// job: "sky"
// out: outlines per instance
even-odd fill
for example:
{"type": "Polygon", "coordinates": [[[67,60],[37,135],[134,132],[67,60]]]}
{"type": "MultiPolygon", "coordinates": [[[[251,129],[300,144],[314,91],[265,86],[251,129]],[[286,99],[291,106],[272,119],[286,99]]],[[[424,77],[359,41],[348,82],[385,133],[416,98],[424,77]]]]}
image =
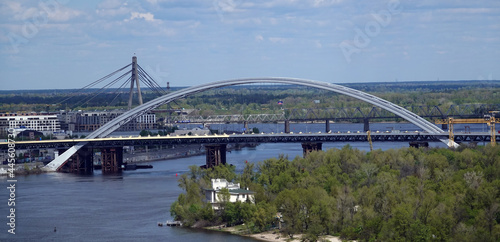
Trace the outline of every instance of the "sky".
{"type": "Polygon", "coordinates": [[[458,80],[500,80],[500,1],[494,0],[406,0],[362,0],[148,0],[144,1],[94,0],[1,0],[0,5],[0,90],[80,88],[130,63],[133,55],[137,56],[139,65],[144,69],[162,86],[190,86],[222,80],[250,77],[289,77],[337,83],[458,80]]]}

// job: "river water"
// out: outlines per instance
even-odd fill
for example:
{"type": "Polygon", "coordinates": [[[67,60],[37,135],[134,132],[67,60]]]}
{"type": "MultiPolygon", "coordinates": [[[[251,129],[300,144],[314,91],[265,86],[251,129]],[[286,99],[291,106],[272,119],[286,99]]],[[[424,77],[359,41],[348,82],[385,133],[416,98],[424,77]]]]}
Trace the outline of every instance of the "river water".
{"type": "MultiPolygon", "coordinates": [[[[177,176],[187,172],[190,165],[203,165],[205,161],[204,155],[183,158],[151,162],[153,169],[130,171],[112,175],[103,175],[98,171],[88,176],[60,173],[50,173],[17,177],[15,196],[16,202],[15,209],[16,235],[8,234],[8,222],[9,208],[7,204],[10,193],[6,187],[10,184],[5,177],[0,178],[4,187],[0,192],[0,241],[137,241],[141,240],[170,241],[255,241],[251,239],[218,232],[176,227],[158,227],[157,223],[172,219],[169,213],[170,206],[182,191],[177,184],[177,176]]],[[[283,144],[271,143],[233,151],[227,154],[227,161],[236,166],[237,172],[243,169],[245,161],[255,162],[285,154],[291,159],[302,154],[301,144],[283,144]]],[[[386,123],[384,124],[372,124],[372,130],[419,130],[414,125],[386,123]]],[[[315,132],[324,130],[324,124],[292,124],[291,129],[295,132],[315,132]]],[[[385,150],[393,148],[408,147],[408,143],[398,142],[375,143],[373,148],[385,150]]],[[[362,124],[334,124],[331,130],[352,131],[362,130],[362,124]]],[[[265,132],[282,132],[282,124],[260,124],[255,126],[265,132]]],[[[323,151],[333,147],[342,148],[346,143],[323,143],[323,151]]],[[[369,143],[353,143],[349,145],[362,150],[369,150],[369,143]]],[[[237,130],[242,125],[231,127],[211,127],[215,129],[237,130]]],[[[445,147],[443,143],[430,143],[431,146],[445,147]]],[[[471,131],[484,131],[484,127],[478,126],[471,131]]]]}

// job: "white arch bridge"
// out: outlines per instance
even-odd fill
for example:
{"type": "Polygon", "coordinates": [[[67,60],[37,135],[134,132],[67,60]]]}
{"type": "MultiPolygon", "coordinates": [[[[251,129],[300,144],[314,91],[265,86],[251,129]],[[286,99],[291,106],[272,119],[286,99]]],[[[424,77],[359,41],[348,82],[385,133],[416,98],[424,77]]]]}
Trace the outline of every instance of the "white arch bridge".
{"type": "MultiPolygon", "coordinates": [[[[331,91],[349,96],[369,103],[384,109],[395,114],[419,127],[429,134],[442,134],[444,131],[428,121],[408,110],[388,101],[361,91],[339,85],[328,83],[303,79],[274,77],[265,77],[261,78],[250,78],[227,80],[214,82],[186,88],[157,98],[144,104],[138,106],[124,113],[101,127],[87,136],[86,139],[103,138],[131,120],[147,112],[160,106],[184,97],[212,89],[229,86],[260,83],[271,83],[297,85],[311,87],[331,91]]],[[[88,141],[83,141],[75,145],[46,165],[45,169],[55,171],[64,165],[68,159],[80,149],[88,143],[88,141]]],[[[442,142],[449,144],[448,139],[443,139],[442,142]]],[[[457,146],[453,141],[452,145],[457,146]]]]}

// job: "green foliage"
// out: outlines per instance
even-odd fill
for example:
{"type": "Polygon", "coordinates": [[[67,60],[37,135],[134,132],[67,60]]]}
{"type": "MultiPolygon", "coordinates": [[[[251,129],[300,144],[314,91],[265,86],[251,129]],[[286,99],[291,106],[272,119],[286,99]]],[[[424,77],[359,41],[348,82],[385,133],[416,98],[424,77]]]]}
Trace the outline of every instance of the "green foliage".
{"type": "MultiPolygon", "coordinates": [[[[372,107],[371,105],[359,100],[343,95],[333,94],[327,91],[298,86],[277,87],[255,86],[251,88],[229,87],[207,91],[184,98],[160,107],[167,109],[194,109],[193,115],[200,115],[204,116],[218,114],[230,115],[234,114],[279,113],[289,113],[290,109],[317,108],[372,107]],[[280,100],[284,101],[283,105],[276,104],[280,100]],[[320,104],[314,103],[313,100],[321,100],[320,104]]],[[[404,107],[411,106],[434,105],[446,110],[452,105],[473,104],[479,103],[488,104],[500,104],[500,96],[496,95],[498,91],[498,82],[479,83],[464,81],[462,82],[425,82],[354,84],[343,84],[349,87],[372,94],[404,107]]],[[[80,93],[73,93],[72,98],[64,101],[75,90],[58,90],[57,92],[44,90],[30,90],[28,91],[4,91],[0,93],[0,112],[33,112],[67,110],[107,110],[127,108],[127,98],[120,95],[117,99],[115,94],[108,92],[92,97],[96,90],[80,93]]],[[[143,99],[145,103],[157,97],[156,93],[143,91],[143,99]]],[[[165,115],[158,113],[158,117],[165,115]]]]}
{"type": "Polygon", "coordinates": [[[467,147],[454,150],[446,149],[426,149],[404,148],[396,150],[365,152],[346,146],[341,149],[332,149],[325,152],[312,152],[305,158],[298,157],[291,161],[282,156],[246,166],[241,174],[236,174],[231,166],[221,166],[208,171],[193,167],[189,173],[181,176],[180,183],[186,194],[181,194],[177,202],[172,205],[177,216],[188,221],[199,219],[201,212],[205,206],[199,189],[208,184],[210,178],[225,178],[231,181],[236,181],[256,192],[255,196],[256,204],[244,203],[226,203],[222,212],[216,212],[206,218],[232,225],[245,222],[252,232],[264,231],[281,224],[281,232],[288,235],[303,234],[302,240],[316,240],[325,234],[338,235],[345,239],[364,241],[500,241],[500,147],[487,146],[467,147]],[[282,215],[283,223],[276,219],[277,211],[282,215]],[[193,207],[184,204],[199,204],[193,207]]]}

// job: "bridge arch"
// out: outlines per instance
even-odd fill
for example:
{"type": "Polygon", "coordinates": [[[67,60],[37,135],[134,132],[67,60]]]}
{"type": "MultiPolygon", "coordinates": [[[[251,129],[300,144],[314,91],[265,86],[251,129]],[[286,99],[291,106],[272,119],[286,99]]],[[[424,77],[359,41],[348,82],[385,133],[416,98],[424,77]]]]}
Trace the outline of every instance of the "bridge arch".
{"type": "MultiPolygon", "coordinates": [[[[259,83],[276,83],[306,86],[331,91],[349,96],[369,103],[384,109],[397,115],[421,128],[428,133],[443,133],[444,131],[428,121],[408,110],[395,104],[367,93],[339,85],[323,82],[302,79],[279,77],[264,77],[262,78],[250,78],[226,80],[208,83],[190,87],[159,97],[144,104],[138,106],[126,112],[102,126],[87,136],[86,139],[100,138],[105,137],[110,134],[121,126],[133,119],[147,112],[160,106],[181,98],[212,89],[229,86],[259,83]]],[[[45,167],[49,170],[57,170],[68,159],[88,142],[82,142],[69,149],[60,156],[55,159],[45,167]]],[[[448,144],[448,140],[441,141],[448,144]]]]}

